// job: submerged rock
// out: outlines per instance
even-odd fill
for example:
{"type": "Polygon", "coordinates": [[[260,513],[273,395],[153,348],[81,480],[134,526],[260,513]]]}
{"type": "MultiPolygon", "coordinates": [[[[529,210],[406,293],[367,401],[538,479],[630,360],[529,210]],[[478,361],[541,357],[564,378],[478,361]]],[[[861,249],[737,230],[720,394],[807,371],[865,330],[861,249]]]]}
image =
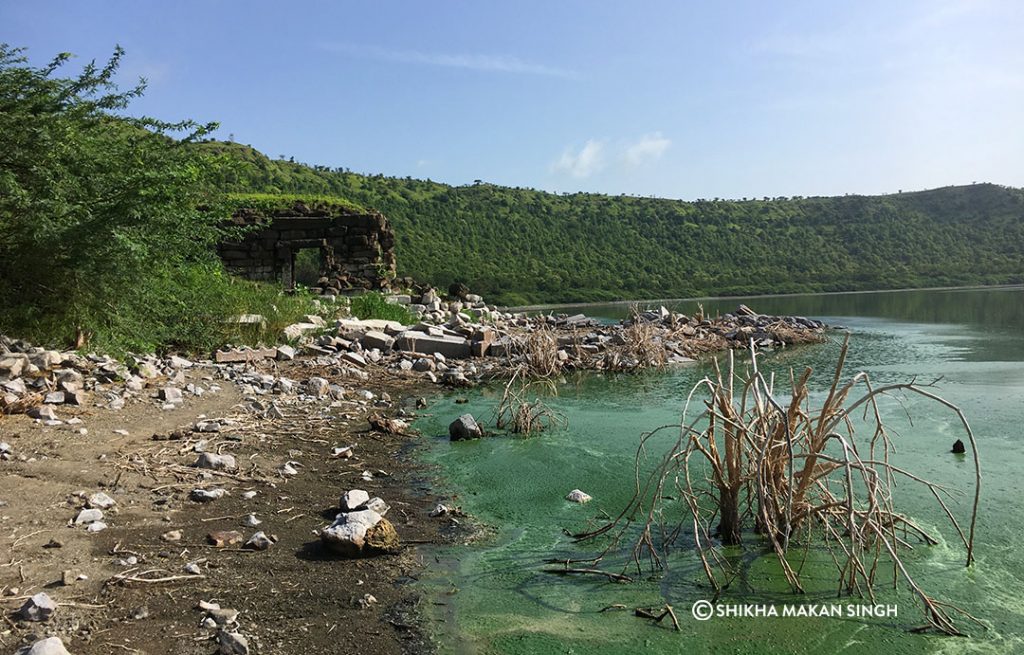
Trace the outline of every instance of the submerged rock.
{"type": "Polygon", "coordinates": [[[574,489],[566,496],[566,500],[577,503],[582,504],[592,501],[592,496],[578,489],[574,489]]]}
{"type": "Polygon", "coordinates": [[[483,431],[471,414],[464,414],[458,418],[449,425],[449,436],[452,441],[458,441],[479,438],[483,436],[483,431]]]}

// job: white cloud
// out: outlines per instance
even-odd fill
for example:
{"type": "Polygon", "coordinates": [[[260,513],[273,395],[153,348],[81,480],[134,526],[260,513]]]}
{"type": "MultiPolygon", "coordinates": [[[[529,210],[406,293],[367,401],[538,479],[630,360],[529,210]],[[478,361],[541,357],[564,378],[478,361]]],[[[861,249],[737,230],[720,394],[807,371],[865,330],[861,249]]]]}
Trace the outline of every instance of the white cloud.
{"type": "Polygon", "coordinates": [[[559,159],[552,164],[551,169],[556,172],[565,172],[576,178],[586,178],[605,168],[604,142],[591,139],[587,141],[577,153],[571,146],[566,148],[559,159]]]}
{"type": "Polygon", "coordinates": [[[671,145],[671,140],[665,137],[659,132],[654,132],[642,136],[639,140],[626,146],[624,154],[624,159],[628,166],[636,167],[648,162],[659,159],[671,145]]]}
{"type": "Polygon", "coordinates": [[[579,75],[574,71],[521,60],[517,57],[500,55],[431,53],[409,50],[391,50],[373,46],[363,46],[341,43],[324,43],[319,46],[322,50],[390,62],[419,64],[480,71],[538,75],[568,78],[575,78],[579,75]]]}

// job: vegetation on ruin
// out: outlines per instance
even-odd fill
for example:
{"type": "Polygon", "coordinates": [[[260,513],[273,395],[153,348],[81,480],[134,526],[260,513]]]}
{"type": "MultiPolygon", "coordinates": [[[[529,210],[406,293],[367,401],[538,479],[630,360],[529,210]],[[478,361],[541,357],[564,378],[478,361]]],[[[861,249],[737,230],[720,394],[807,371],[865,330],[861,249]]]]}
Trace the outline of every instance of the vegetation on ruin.
{"type": "Polygon", "coordinates": [[[384,295],[378,292],[368,292],[351,298],[350,305],[350,311],[353,316],[363,320],[374,319],[396,321],[404,325],[410,325],[417,320],[405,306],[389,302],[384,295]]]}

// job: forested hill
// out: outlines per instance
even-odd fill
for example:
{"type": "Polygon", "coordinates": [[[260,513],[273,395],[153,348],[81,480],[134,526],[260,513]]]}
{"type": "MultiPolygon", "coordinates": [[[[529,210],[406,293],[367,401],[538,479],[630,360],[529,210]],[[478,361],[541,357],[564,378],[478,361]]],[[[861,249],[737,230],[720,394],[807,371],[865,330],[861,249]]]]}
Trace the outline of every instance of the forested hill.
{"type": "Polygon", "coordinates": [[[589,300],[875,289],[904,287],[1024,282],[1024,190],[981,184],[883,196],[857,196],[729,201],[713,200],[685,201],[581,193],[565,195],[481,183],[457,187],[422,180],[363,175],[268,158],[253,149],[236,144],[208,143],[202,145],[245,163],[223,183],[232,192],[332,194],[384,212],[396,226],[399,273],[444,286],[459,279],[490,299],[508,304],[589,300]]]}

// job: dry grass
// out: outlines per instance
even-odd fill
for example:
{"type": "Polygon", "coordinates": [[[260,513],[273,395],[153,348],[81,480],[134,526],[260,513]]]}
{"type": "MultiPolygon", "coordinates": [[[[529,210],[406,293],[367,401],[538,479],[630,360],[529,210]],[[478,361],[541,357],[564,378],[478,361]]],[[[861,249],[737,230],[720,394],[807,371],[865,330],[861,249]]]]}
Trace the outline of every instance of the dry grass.
{"type": "Polygon", "coordinates": [[[540,391],[548,395],[554,395],[558,390],[551,379],[540,379],[526,380],[526,371],[522,368],[518,368],[505,386],[501,400],[495,411],[494,424],[500,429],[509,429],[512,433],[528,435],[554,428],[563,428],[567,426],[567,419],[562,415],[550,409],[538,398],[530,398],[531,394],[540,391]]]}
{"type": "Polygon", "coordinates": [[[528,333],[511,355],[510,360],[517,360],[516,370],[523,368],[531,376],[544,378],[556,375],[562,371],[563,363],[559,355],[558,339],[554,331],[547,327],[540,324],[537,328],[528,333]]]}

